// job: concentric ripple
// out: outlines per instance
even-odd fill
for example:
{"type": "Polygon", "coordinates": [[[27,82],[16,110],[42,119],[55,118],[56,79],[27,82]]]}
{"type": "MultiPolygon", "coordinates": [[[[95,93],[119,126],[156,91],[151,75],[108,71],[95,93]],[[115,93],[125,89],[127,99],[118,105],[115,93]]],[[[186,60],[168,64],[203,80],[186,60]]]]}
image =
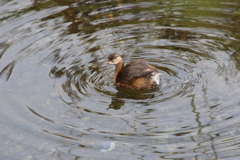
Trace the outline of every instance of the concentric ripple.
{"type": "MultiPolygon", "coordinates": [[[[235,124],[236,120],[228,122],[222,120],[232,119],[234,114],[228,108],[229,114],[218,115],[214,110],[220,106],[229,107],[229,102],[225,102],[221,99],[230,93],[238,92],[230,86],[230,82],[239,79],[239,74],[230,58],[232,50],[226,49],[226,41],[235,40],[227,31],[209,27],[205,28],[192,28],[187,26],[192,25],[193,21],[201,21],[193,18],[184,19],[178,11],[171,13],[159,8],[154,8],[154,3],[147,3],[148,7],[141,4],[128,4],[113,6],[105,6],[96,9],[87,14],[91,17],[99,17],[89,23],[97,29],[90,36],[81,37],[78,44],[82,50],[76,55],[79,61],[73,61],[70,68],[64,67],[64,71],[53,69],[53,73],[64,72],[64,78],[57,80],[58,87],[62,87],[60,94],[65,102],[69,103],[73,108],[83,111],[83,115],[94,114],[90,116],[98,119],[98,123],[93,125],[91,120],[85,123],[84,131],[91,129],[95,136],[103,135],[111,139],[105,152],[113,150],[117,145],[132,149],[141,148],[140,152],[147,150],[151,152],[171,152],[175,154],[163,156],[167,158],[174,158],[186,155],[191,156],[196,156],[203,152],[207,152],[203,157],[217,158],[217,151],[204,149],[222,143],[213,135],[232,130],[236,135],[238,124],[235,124]],[[108,55],[113,52],[122,55],[126,63],[136,59],[145,59],[162,73],[161,84],[157,89],[150,91],[137,91],[116,87],[113,83],[113,77],[114,67],[103,65],[108,55]],[[175,21],[178,18],[191,23],[184,27],[180,27],[187,22],[175,21]],[[131,13],[134,7],[141,8],[139,12],[131,13]],[[165,14],[171,14],[165,22],[165,14]],[[233,127],[221,128],[232,124],[233,127]],[[155,9],[150,13],[148,9],[155,9]],[[224,81],[227,76],[229,82],[224,81]],[[203,143],[208,139],[209,143],[203,143]]],[[[239,82],[234,84],[239,87],[239,82]]],[[[79,127],[83,126],[73,123],[79,127]]],[[[90,141],[95,142],[87,138],[90,141]]]]}
{"type": "MultiPolygon", "coordinates": [[[[105,30],[104,33],[101,29],[93,36],[89,37],[81,39],[81,43],[85,46],[86,41],[94,41],[90,46],[86,47],[86,51],[82,50],[84,54],[80,53],[75,55],[78,60],[74,60],[71,65],[73,66],[68,69],[65,67],[60,68],[54,67],[51,73],[55,78],[54,74],[64,73],[65,79],[65,84],[58,84],[62,86],[65,93],[70,96],[76,97],[76,101],[85,99],[85,97],[92,98],[97,101],[101,101],[108,104],[108,98],[114,96],[123,98],[127,98],[129,102],[135,102],[135,99],[139,99],[146,100],[150,103],[154,104],[168,99],[172,100],[190,94],[196,85],[204,85],[206,78],[203,70],[197,63],[203,59],[205,59],[205,57],[201,55],[202,52],[198,54],[196,46],[189,44],[175,46],[171,46],[171,42],[167,43],[167,46],[163,46],[161,42],[153,43],[150,39],[148,42],[141,37],[134,37],[139,41],[134,52],[132,51],[133,55],[122,52],[110,47],[105,44],[108,40],[112,43],[119,43],[119,38],[114,39],[113,37],[109,40],[108,35],[112,35],[112,30],[105,30]],[[121,95],[122,89],[117,87],[113,84],[113,80],[114,66],[107,66],[103,64],[107,59],[109,53],[117,52],[124,57],[126,63],[127,63],[135,59],[144,59],[157,68],[163,75],[161,79],[161,84],[156,90],[149,93],[149,91],[143,91],[138,93],[139,98],[132,99],[132,96],[124,93],[121,95]],[[108,51],[105,52],[105,47],[108,47],[108,51]],[[95,53],[90,52],[95,49],[95,53]],[[192,50],[194,46],[196,50],[192,50]],[[149,96],[142,96],[147,94],[149,96]],[[150,98],[153,96],[154,94],[154,98],[150,98]]],[[[135,45],[135,42],[132,42],[133,37],[123,35],[127,32],[130,34],[135,32],[134,25],[132,25],[128,28],[122,27],[122,34],[118,33],[125,48],[128,49],[128,45],[135,45]]],[[[128,90],[129,94],[134,91],[128,90]]],[[[179,30],[171,30],[175,32],[179,30]]],[[[66,59],[61,57],[58,59],[66,59]]]]}

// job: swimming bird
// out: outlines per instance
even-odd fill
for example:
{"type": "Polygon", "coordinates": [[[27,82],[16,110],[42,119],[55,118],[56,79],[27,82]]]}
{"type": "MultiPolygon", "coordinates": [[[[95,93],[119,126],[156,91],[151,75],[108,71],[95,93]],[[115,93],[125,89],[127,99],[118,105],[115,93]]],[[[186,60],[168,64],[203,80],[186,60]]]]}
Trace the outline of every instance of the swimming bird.
{"type": "Polygon", "coordinates": [[[124,66],[124,62],[123,58],[119,55],[115,53],[108,55],[108,62],[105,62],[105,64],[113,64],[116,66],[114,76],[114,82],[117,86],[124,87],[132,89],[140,90],[145,89],[152,89],[156,87],[156,85],[160,85],[160,75],[161,75],[157,70],[156,68],[150,65],[144,60],[140,59],[129,62],[128,64],[124,66]]]}

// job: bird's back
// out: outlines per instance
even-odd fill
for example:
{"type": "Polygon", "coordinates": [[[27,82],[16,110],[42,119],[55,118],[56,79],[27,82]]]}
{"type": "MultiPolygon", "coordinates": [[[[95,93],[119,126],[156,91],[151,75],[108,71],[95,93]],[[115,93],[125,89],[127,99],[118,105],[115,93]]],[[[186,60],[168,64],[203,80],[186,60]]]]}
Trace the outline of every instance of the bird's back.
{"type": "Polygon", "coordinates": [[[149,64],[145,61],[140,59],[141,60],[136,60],[129,63],[125,66],[124,67],[119,73],[116,80],[117,82],[126,83],[130,83],[139,78],[150,78],[151,74],[154,72],[156,72],[156,70],[153,66],[147,65],[149,64]]]}

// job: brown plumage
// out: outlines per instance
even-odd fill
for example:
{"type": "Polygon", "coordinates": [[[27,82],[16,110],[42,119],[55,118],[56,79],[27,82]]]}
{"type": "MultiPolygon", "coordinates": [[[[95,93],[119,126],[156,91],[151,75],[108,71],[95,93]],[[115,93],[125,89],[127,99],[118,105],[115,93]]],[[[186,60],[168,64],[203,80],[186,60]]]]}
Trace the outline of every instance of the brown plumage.
{"type": "Polygon", "coordinates": [[[159,85],[160,78],[159,76],[161,75],[157,70],[156,68],[150,65],[145,61],[140,59],[138,60],[133,61],[124,66],[124,62],[122,58],[122,57],[115,53],[109,55],[108,59],[110,60],[104,64],[112,64],[116,65],[116,67],[114,75],[114,83],[118,86],[120,86],[133,89],[150,89],[155,88],[158,83],[159,85]]]}

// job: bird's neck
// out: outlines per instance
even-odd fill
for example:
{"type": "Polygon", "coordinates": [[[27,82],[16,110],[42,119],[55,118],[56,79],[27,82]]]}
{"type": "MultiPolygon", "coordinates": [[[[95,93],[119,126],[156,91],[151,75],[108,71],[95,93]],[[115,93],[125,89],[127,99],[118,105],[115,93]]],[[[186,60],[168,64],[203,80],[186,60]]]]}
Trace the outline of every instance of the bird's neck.
{"type": "Polygon", "coordinates": [[[116,83],[117,77],[119,73],[122,69],[124,65],[124,62],[122,61],[120,62],[116,65],[116,67],[114,75],[114,83],[116,83]]]}

